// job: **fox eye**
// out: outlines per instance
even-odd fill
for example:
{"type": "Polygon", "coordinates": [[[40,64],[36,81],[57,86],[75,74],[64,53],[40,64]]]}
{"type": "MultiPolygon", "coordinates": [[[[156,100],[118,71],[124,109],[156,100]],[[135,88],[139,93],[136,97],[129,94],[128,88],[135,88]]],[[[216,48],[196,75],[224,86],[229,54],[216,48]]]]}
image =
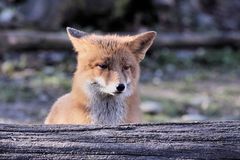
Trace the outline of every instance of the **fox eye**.
{"type": "Polygon", "coordinates": [[[124,66],[123,69],[125,70],[129,70],[130,68],[130,66],[128,65],[126,66],[124,66]]]}
{"type": "Polygon", "coordinates": [[[107,69],[108,67],[108,65],[106,64],[98,64],[97,66],[102,69],[107,69]]]}

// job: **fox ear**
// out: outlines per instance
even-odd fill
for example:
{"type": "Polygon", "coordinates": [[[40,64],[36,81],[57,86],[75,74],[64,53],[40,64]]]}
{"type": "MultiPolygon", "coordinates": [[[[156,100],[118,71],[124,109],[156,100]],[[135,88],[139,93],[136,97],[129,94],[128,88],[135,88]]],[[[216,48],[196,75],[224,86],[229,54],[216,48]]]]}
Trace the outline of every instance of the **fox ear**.
{"type": "Polygon", "coordinates": [[[73,28],[69,27],[66,28],[66,29],[69,37],[72,38],[70,37],[77,38],[81,38],[86,35],[87,35],[87,33],[73,28]]]}
{"type": "Polygon", "coordinates": [[[142,33],[135,36],[133,38],[128,44],[130,48],[130,49],[133,53],[134,54],[135,54],[139,62],[144,59],[146,53],[149,48],[152,44],[156,36],[156,32],[154,31],[150,31],[148,32],[142,33]]]}
{"type": "Polygon", "coordinates": [[[67,33],[71,42],[72,42],[73,46],[75,49],[76,51],[79,46],[79,43],[81,42],[79,42],[81,38],[87,35],[87,33],[73,28],[69,27],[66,28],[67,32],[67,33]]]}

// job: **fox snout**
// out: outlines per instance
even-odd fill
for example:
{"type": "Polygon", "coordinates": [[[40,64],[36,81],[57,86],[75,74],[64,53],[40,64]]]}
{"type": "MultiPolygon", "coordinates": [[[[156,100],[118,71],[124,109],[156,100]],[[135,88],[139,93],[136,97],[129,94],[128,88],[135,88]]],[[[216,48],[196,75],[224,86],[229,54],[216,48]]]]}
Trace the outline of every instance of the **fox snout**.
{"type": "Polygon", "coordinates": [[[113,95],[117,95],[122,94],[126,92],[128,88],[127,87],[124,83],[119,83],[117,84],[112,84],[104,86],[103,87],[102,91],[107,94],[113,95]]]}
{"type": "Polygon", "coordinates": [[[116,90],[120,93],[124,91],[125,87],[125,85],[121,83],[116,87],[116,90]]]}
{"type": "Polygon", "coordinates": [[[95,83],[93,83],[95,87],[94,86],[94,90],[97,92],[101,92],[99,93],[103,94],[114,95],[112,96],[117,95],[124,94],[125,92],[128,93],[130,89],[130,83],[127,84],[127,83],[116,82],[108,83],[108,85],[102,77],[99,77],[95,79],[95,83]]]}

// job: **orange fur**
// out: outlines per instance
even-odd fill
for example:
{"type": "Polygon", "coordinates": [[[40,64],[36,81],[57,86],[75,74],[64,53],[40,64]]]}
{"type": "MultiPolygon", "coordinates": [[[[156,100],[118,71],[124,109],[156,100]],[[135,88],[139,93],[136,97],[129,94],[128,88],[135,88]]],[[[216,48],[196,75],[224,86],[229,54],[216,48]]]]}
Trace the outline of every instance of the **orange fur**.
{"type": "Polygon", "coordinates": [[[76,71],[73,78],[72,88],[71,92],[59,98],[52,107],[50,112],[45,120],[45,124],[108,124],[131,123],[141,122],[141,112],[139,108],[138,82],[140,71],[139,63],[144,57],[146,52],[151,45],[155,37],[156,33],[154,32],[148,32],[132,36],[104,35],[86,34],[82,32],[68,27],[68,35],[75,49],[78,54],[77,59],[78,63],[76,71]],[[116,92],[115,86],[121,83],[126,85],[124,91],[120,92],[116,92]],[[118,112],[116,114],[110,112],[118,112]]]}

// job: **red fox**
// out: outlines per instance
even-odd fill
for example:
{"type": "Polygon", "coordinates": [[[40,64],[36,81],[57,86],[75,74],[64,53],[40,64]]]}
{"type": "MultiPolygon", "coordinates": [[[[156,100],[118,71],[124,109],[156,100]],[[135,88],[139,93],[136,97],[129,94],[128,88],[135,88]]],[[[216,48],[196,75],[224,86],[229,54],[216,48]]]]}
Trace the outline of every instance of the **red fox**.
{"type": "Polygon", "coordinates": [[[140,70],[139,62],[143,60],[146,52],[152,44],[157,32],[151,31],[131,36],[105,35],[88,34],[73,28],[67,27],[67,32],[71,42],[77,54],[77,68],[73,77],[72,90],[57,100],[52,107],[45,121],[45,124],[88,124],[111,125],[117,125],[123,123],[136,123],[141,122],[141,112],[139,106],[140,100],[139,98],[138,85],[140,70]]]}

